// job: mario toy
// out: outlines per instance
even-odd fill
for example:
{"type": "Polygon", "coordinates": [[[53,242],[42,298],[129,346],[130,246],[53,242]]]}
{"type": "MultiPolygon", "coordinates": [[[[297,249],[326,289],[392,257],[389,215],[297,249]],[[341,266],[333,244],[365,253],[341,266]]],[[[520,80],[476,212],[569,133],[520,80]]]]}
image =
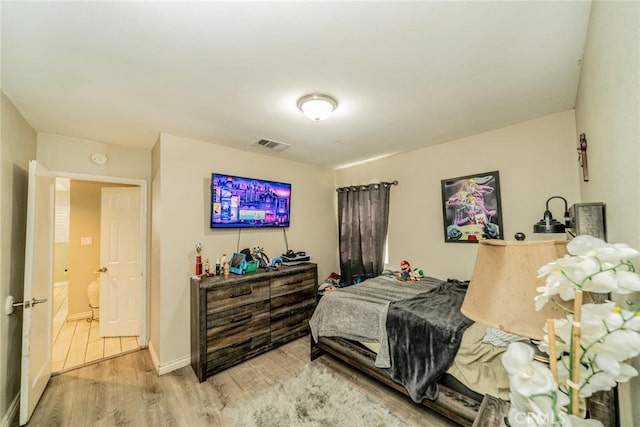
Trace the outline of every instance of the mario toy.
{"type": "Polygon", "coordinates": [[[416,280],[416,279],[412,274],[412,272],[410,264],[407,260],[403,260],[400,264],[400,273],[398,279],[404,281],[412,280],[416,280]]]}

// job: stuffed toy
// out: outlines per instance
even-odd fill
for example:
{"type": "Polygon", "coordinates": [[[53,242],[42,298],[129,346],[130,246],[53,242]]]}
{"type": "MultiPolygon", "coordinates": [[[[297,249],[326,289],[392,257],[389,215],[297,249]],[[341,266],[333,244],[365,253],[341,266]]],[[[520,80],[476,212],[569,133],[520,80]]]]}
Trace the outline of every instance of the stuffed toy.
{"type": "Polygon", "coordinates": [[[410,281],[417,280],[417,279],[412,273],[411,267],[409,262],[407,260],[403,260],[400,264],[400,273],[398,277],[398,280],[406,281],[410,281]]]}
{"type": "Polygon", "coordinates": [[[412,269],[410,264],[407,260],[403,260],[400,264],[400,272],[396,279],[403,281],[417,281],[424,277],[424,271],[420,268],[416,268],[412,269]]]}

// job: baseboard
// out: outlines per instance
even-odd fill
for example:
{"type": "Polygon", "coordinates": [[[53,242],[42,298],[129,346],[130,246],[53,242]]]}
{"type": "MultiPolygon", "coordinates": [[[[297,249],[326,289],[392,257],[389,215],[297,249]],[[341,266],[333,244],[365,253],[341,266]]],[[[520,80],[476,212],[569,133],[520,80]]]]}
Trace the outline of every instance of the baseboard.
{"type": "Polygon", "coordinates": [[[149,341],[148,349],[155,369],[158,375],[163,375],[186,366],[189,366],[191,361],[191,354],[179,358],[164,364],[160,364],[157,354],[155,350],[151,341],[149,341]]]}
{"type": "Polygon", "coordinates": [[[83,312],[71,314],[67,315],[66,320],[67,321],[73,321],[85,319],[88,319],[92,317],[91,311],[85,311],[87,312],[83,312]]]}
{"type": "Polygon", "coordinates": [[[0,422],[0,427],[8,427],[19,424],[17,419],[18,413],[20,398],[20,394],[18,393],[11,403],[7,412],[2,418],[0,422]]]}

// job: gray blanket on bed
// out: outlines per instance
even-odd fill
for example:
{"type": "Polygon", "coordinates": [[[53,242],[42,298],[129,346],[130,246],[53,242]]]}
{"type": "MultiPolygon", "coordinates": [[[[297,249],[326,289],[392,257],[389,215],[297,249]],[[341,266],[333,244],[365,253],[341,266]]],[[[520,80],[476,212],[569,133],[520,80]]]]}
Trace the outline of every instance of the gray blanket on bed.
{"type": "Polygon", "coordinates": [[[386,324],[387,310],[390,302],[411,298],[438,286],[443,280],[427,277],[415,282],[397,281],[395,272],[366,280],[360,284],[338,289],[323,296],[319,302],[309,323],[312,335],[316,342],[319,336],[338,336],[357,341],[380,343],[381,347],[377,355],[375,363],[377,367],[386,368],[390,366],[388,342],[386,332],[386,324]]]}
{"type": "Polygon", "coordinates": [[[388,308],[386,325],[391,365],[389,370],[392,379],[405,387],[414,401],[420,403],[423,399],[436,400],[438,392],[436,381],[450,366],[460,346],[463,333],[473,322],[459,312],[469,283],[450,280],[441,284],[435,288],[409,299],[391,302],[388,308]]]}

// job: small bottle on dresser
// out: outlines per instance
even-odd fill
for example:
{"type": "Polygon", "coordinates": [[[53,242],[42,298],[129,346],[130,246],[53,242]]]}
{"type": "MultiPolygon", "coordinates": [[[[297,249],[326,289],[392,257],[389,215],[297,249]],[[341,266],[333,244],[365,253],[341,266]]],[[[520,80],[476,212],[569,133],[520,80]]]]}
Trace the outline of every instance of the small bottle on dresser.
{"type": "Polygon", "coordinates": [[[225,277],[228,277],[230,273],[230,266],[229,261],[227,258],[226,254],[223,254],[222,263],[223,273],[225,277]]]}
{"type": "Polygon", "coordinates": [[[221,273],[221,265],[220,258],[217,258],[215,266],[214,274],[216,275],[220,275],[221,273]]]}

